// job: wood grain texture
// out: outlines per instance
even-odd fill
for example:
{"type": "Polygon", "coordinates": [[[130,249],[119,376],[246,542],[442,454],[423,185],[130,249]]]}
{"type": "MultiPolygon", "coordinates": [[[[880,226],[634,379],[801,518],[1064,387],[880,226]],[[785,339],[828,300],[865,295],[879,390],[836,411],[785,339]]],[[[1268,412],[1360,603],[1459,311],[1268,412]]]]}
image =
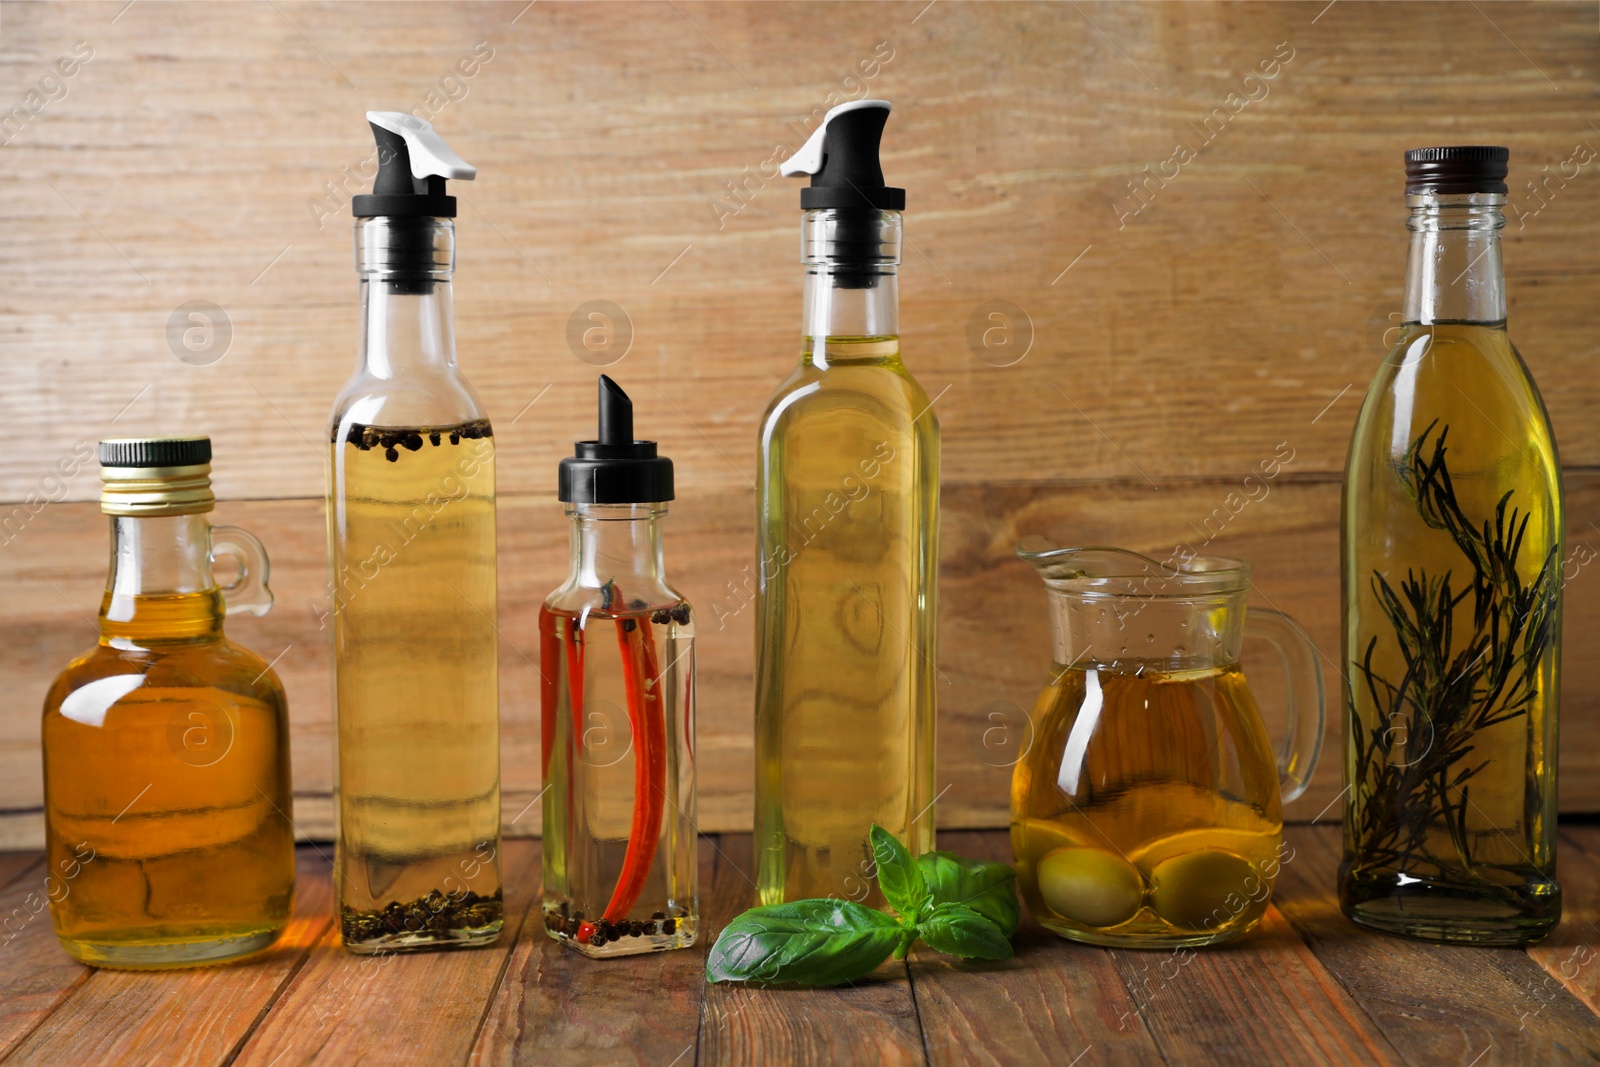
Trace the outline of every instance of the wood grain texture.
{"type": "MultiPolygon", "coordinates": [[[[1035,923],[1024,908],[1022,923],[1013,939],[1015,958],[995,964],[964,963],[919,945],[910,955],[910,971],[930,1065],[980,1064],[1001,1066],[1026,1063],[1147,1064],[1164,1059],[1108,951],[1063,940],[1035,923]]],[[[956,832],[940,835],[939,848],[962,855],[1011,863],[1008,834],[996,832],[956,832]]]]}
{"type": "MultiPolygon", "coordinates": [[[[1600,1018],[1593,1013],[1592,970],[1582,965],[1565,987],[1548,972],[1589,912],[1583,904],[1548,944],[1525,951],[1435,945],[1362,931],[1339,915],[1333,896],[1336,830],[1301,825],[1287,831],[1295,851],[1283,868],[1273,909],[1262,929],[1231,945],[1198,950],[1186,965],[1161,971],[1167,953],[1130,953],[1072,944],[1024,920],[1014,959],[992,964],[958,963],[919,948],[907,966],[891,963],[852,989],[788,990],[704,985],[705,948],[596,962],[566,950],[545,938],[531,897],[537,885],[538,842],[508,842],[506,874],[512,912],[527,918],[491,948],[374,960],[345,953],[332,943],[328,862],[314,845],[300,848],[296,927],[272,953],[250,964],[166,973],[91,971],[66,959],[43,916],[0,949],[0,1058],[9,1063],[291,1063],[728,1064],[971,1063],[1002,1065],[1120,1063],[1187,1065],[1242,1062],[1459,1064],[1588,1062],[1600,1054],[1600,1018]]],[[[707,940],[751,899],[749,836],[702,837],[700,858],[707,940]]],[[[1596,827],[1562,829],[1562,871],[1584,900],[1593,895],[1588,868],[1573,857],[1600,841],[1596,827]]],[[[1009,849],[1004,831],[948,834],[945,844],[969,855],[1003,858],[1009,849]]],[[[0,896],[8,907],[38,872],[38,855],[0,855],[0,873],[19,872],[0,896]]]]}
{"type": "Polygon", "coordinates": [[[1529,1000],[1518,1009],[1524,1021],[1541,1013],[1544,1001],[1562,988],[1581,1001],[1593,1012],[1600,1013],[1600,906],[1600,828],[1590,825],[1563,827],[1559,833],[1557,877],[1562,886],[1562,918],[1556,929],[1540,944],[1529,947],[1528,954],[1546,973],[1545,981],[1530,991],[1529,1000]]]}
{"type": "Polygon", "coordinates": [[[357,956],[344,950],[332,921],[311,948],[305,964],[278,996],[272,1012],[263,1020],[234,1062],[253,1065],[287,1065],[318,1062],[459,1063],[465,1060],[505,969],[507,957],[539,888],[539,849],[531,841],[513,840],[503,844],[504,929],[497,943],[477,949],[422,953],[357,956]]]}
{"type": "Polygon", "coordinates": [[[5,1058],[87,979],[91,971],[67,957],[56,941],[48,912],[48,895],[62,893],[58,882],[47,883],[44,857],[39,853],[8,853],[5,858],[6,884],[0,891],[0,1060],[5,1058]]]}
{"type": "MultiPolygon", "coordinates": [[[[794,988],[770,989],[723,983],[705,986],[697,1061],[704,1063],[809,1063],[837,1065],[893,1065],[923,1063],[927,1054],[905,962],[889,960],[870,976],[851,985],[827,989],[794,988]]],[[[754,868],[749,835],[723,837],[708,904],[718,928],[754,903],[754,868]]]]}
{"type": "MultiPolygon", "coordinates": [[[[1005,825],[1011,767],[1029,742],[1028,712],[1050,668],[1044,589],[1030,568],[1016,560],[1013,546],[1026,533],[1044,533],[1066,542],[1126,545],[1167,558],[1176,543],[1251,560],[1255,569],[1251,603],[1287,611],[1302,622],[1319,648],[1328,692],[1323,757],[1310,790],[1287,810],[1289,819],[1312,819],[1340,795],[1337,530],[1339,486],[1326,480],[1294,480],[1286,472],[1264,498],[1231,515],[1224,502],[1238,483],[1226,480],[1138,485],[1007,485],[946,488],[943,498],[939,702],[939,822],[949,828],[1005,825]]],[[[93,612],[104,580],[107,529],[94,504],[64,503],[45,509],[24,537],[0,552],[0,664],[13,684],[0,691],[0,843],[20,848],[43,843],[37,719],[39,698],[59,668],[94,640],[93,612]]],[[[700,614],[697,644],[700,828],[708,832],[748,830],[751,818],[753,613],[748,585],[753,516],[742,493],[684,494],[668,517],[668,569],[700,614]]],[[[263,619],[237,615],[227,623],[232,638],[272,659],[290,694],[297,827],[303,837],[326,838],[332,831],[329,649],[318,611],[324,578],[323,521],[319,502],[225,502],[215,518],[258,532],[272,552],[277,608],[263,619]]],[[[554,500],[513,494],[500,501],[501,732],[505,827],[513,834],[538,833],[537,609],[564,572],[564,518],[554,500]]],[[[1600,630],[1600,565],[1573,566],[1564,592],[1568,668],[1563,677],[1562,810],[1600,810],[1600,730],[1587,710],[1600,705],[1600,675],[1573,668],[1600,630]]],[[[1600,471],[1568,475],[1569,553],[1600,551],[1600,537],[1581,516],[1600,512],[1600,471]]],[[[1283,723],[1274,682],[1279,672],[1267,646],[1247,641],[1245,660],[1274,733],[1283,723]]]]}
{"type": "MultiPolygon", "coordinates": [[[[884,164],[909,197],[902,317],[911,364],[941,402],[949,481],[1200,476],[1242,468],[1352,384],[1365,385],[1402,280],[1401,150],[1464,139],[1513,145],[1513,204],[1538,206],[1523,184],[1600,140],[1589,122],[1600,63],[1584,6],[1498,3],[1433,5],[1323,4],[1047,5],[898,2],[819,11],[807,3],[524,5],[149,5],[121,16],[114,0],[95,5],[25,5],[6,21],[5,86],[17,98],[78,38],[95,57],[6,147],[12,239],[5,243],[1,386],[10,433],[29,444],[0,457],[4,499],[22,500],[58,455],[117,421],[119,431],[202,429],[217,435],[219,487],[229,497],[313,496],[321,490],[316,442],[355,349],[354,288],[344,172],[371,152],[364,109],[421,107],[481,175],[460,184],[459,349],[498,426],[507,483],[546,487],[570,441],[590,430],[593,369],[568,349],[567,319],[582,301],[607,298],[627,310],[634,343],[616,370],[640,397],[640,423],[669,443],[685,488],[746,486],[757,417],[793,355],[799,310],[796,187],[763,164],[803,140],[805,118],[835,95],[880,95],[895,101],[884,164]],[[170,313],[193,298],[222,306],[234,328],[227,356],[205,367],[176,360],[165,336],[170,313]],[[1033,349],[1014,367],[991,367],[967,346],[968,319],[996,298],[1018,305],[1032,322],[1033,349]],[[1175,178],[1149,186],[1138,216],[1133,192],[1181,141],[1200,152],[1175,178]],[[492,54],[447,102],[427,96],[481,42],[492,54]],[[1214,112],[1242,91],[1261,97],[1219,124],[1214,112]],[[1243,80],[1278,54],[1293,56],[1266,82],[1243,80]],[[513,426],[510,420],[548,384],[552,390],[513,426]]],[[[1600,465],[1590,308],[1600,276],[1595,176],[1586,168],[1507,237],[1515,332],[1548,394],[1567,462],[1600,465]]],[[[1353,396],[1304,433],[1308,468],[1339,470],[1355,404],[1353,396]]],[[[92,495],[92,469],[70,492],[92,495]]]]}
{"type": "Polygon", "coordinates": [[[1333,894],[1339,850],[1338,829],[1330,826],[1290,827],[1286,835],[1296,854],[1281,867],[1276,904],[1327,971],[1333,975],[1408,1064],[1422,1066],[1441,1062],[1495,1064],[1575,1062],[1600,1057],[1600,1020],[1565,988],[1550,989],[1545,970],[1522,950],[1432,944],[1373,934],[1357,927],[1342,915],[1333,894]],[[1527,1025],[1527,1013],[1533,1012],[1537,1024],[1527,1025]]]}
{"type": "Polygon", "coordinates": [[[143,972],[91,969],[68,961],[41,917],[49,943],[39,951],[53,953],[51,964],[30,973],[35,980],[61,968],[54,960],[64,961],[79,974],[70,989],[36,1029],[6,1057],[6,1063],[50,1065],[64,1063],[96,1064],[143,1063],[206,1065],[224,1062],[255,1028],[284,983],[301,967],[311,946],[332,924],[327,861],[316,851],[304,849],[298,853],[295,909],[288,928],[272,949],[254,959],[225,968],[143,972]]]}
{"type": "Polygon", "coordinates": [[[487,1011],[469,1062],[474,1065],[651,1065],[692,1063],[699,1038],[706,949],[731,913],[712,913],[712,889],[719,845],[716,837],[702,837],[698,848],[702,930],[694,948],[609,961],[588,961],[547,936],[536,901],[511,953],[505,975],[487,1011]]]}
{"type": "MultiPolygon", "coordinates": [[[[94,55],[4,145],[7,239],[0,247],[0,413],[12,444],[0,457],[0,844],[41,843],[37,707],[48,680],[90,640],[106,554],[93,465],[73,460],[103,435],[207,431],[215,439],[219,518],[256,528],[273,552],[280,603],[272,617],[230,622],[235,637],[278,663],[290,692],[301,835],[331,834],[328,652],[312,606],[323,584],[322,443],[330,401],[352,366],[356,326],[346,172],[369,154],[366,107],[417,107],[481,170],[476,184],[459,183],[458,350],[496,425],[500,458],[504,822],[517,834],[538,827],[533,612],[561,571],[566,539],[550,493],[558,459],[591,431],[594,366],[568,345],[568,320],[584,301],[613,300],[629,317],[631,346],[610,366],[677,467],[680,497],[669,524],[669,567],[713,627],[701,637],[701,826],[748,829],[752,778],[750,564],[755,428],[770,392],[795,358],[800,289],[795,183],[765,177],[779,147],[796,148],[831,94],[894,99],[884,166],[910,197],[901,304],[908,362],[937,401],[945,435],[939,818],[944,827],[996,825],[1045,658],[1042,597],[1010,546],[1029,531],[1161,551],[1200,540],[1242,478],[1285,443],[1295,452],[1269,498],[1231,515],[1210,547],[1254,562],[1258,602],[1300,617],[1322,649],[1331,691],[1337,687],[1337,480],[1351,424],[1399,300],[1404,251],[1399,155],[1406,146],[1473,140],[1513,146],[1506,254],[1513,334],[1545,392],[1567,468],[1570,548],[1600,545],[1600,433],[1592,310],[1600,289],[1600,181],[1591,162],[1571,176],[1575,146],[1600,147],[1590,114],[1600,75],[1591,11],[1561,4],[982,4],[917,0],[856,6],[774,3],[165,5],[108,3],[8,6],[0,104],[22,98],[81,39],[94,55]],[[168,332],[175,308],[206,299],[226,313],[232,340],[178,359],[168,332]],[[998,300],[1022,309],[1008,351],[968,341],[998,300]],[[1171,180],[1147,179],[1180,140],[1200,153],[1171,180]],[[1272,79],[1244,82],[1264,61],[1279,64],[1272,79]]],[[[1600,681],[1570,668],[1564,680],[1562,810],[1600,812],[1600,681]]],[[[1567,664],[1584,663],[1600,638],[1600,594],[1586,567],[1568,584],[1567,664]]],[[[1327,758],[1289,818],[1311,818],[1338,795],[1338,760],[1327,758]]]]}

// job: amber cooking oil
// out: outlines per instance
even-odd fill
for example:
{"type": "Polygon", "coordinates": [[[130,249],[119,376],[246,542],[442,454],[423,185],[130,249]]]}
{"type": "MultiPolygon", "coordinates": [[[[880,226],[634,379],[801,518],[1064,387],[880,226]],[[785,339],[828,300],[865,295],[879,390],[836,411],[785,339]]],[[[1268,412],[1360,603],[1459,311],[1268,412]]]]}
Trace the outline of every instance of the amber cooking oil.
{"type": "Polygon", "coordinates": [[[1277,760],[1238,664],[1174,671],[1158,665],[1115,671],[1057,664],[1033,711],[1031,741],[1013,776],[1011,836],[1021,894],[1040,925],[1077,941],[1124,947],[1201,945],[1240,936],[1261,922],[1284,856],[1277,760]]]}
{"type": "Polygon", "coordinates": [[[267,559],[258,541],[240,529],[210,526],[209,439],[175,438],[103,442],[100,451],[106,485],[101,507],[112,516],[112,569],[99,614],[99,642],[60,673],[46,697],[42,721],[47,865],[43,888],[58,941],[72,958],[100,968],[165,969],[234,961],[269,948],[291,919],[295,877],[287,701],[269,662],[224,636],[223,619],[228,610],[263,613],[272,603],[264,582],[267,559]],[[211,554],[226,551],[239,559],[240,579],[223,590],[212,576],[211,554]]]}

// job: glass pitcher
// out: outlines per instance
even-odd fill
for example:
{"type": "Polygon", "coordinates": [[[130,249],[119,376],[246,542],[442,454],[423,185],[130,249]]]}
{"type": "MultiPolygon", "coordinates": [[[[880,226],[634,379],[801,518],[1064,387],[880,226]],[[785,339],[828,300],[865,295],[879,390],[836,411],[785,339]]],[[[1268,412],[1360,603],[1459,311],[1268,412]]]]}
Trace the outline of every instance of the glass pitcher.
{"type": "Polygon", "coordinates": [[[1304,792],[1319,755],[1324,722],[1324,688],[1316,650],[1298,623],[1278,612],[1245,608],[1251,568],[1244,561],[1196,555],[1162,562],[1115,548],[1064,548],[1032,536],[1018,546],[1018,555],[1038,570],[1048,589],[1054,660],[1049,680],[1031,715],[1031,736],[1013,775],[1010,830],[1022,895],[1037,922],[1064,937],[1094,944],[1125,947],[1193,946],[1229,940],[1260,922],[1284,857],[1281,805],[1304,792]],[[1240,666],[1241,643],[1246,633],[1272,643],[1284,662],[1288,704],[1287,737],[1275,753],[1240,666]]]}

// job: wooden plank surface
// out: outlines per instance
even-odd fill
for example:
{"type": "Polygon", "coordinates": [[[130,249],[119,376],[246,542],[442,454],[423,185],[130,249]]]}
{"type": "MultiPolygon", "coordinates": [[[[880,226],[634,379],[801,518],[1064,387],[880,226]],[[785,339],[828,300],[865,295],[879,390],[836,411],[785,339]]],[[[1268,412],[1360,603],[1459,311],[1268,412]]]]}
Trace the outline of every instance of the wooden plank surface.
{"type": "Polygon", "coordinates": [[[44,859],[41,853],[5,853],[0,858],[8,878],[0,894],[0,1058],[6,1058],[30,1034],[87,978],[90,972],[66,956],[56,942],[47,909],[49,894],[61,895],[60,882],[47,883],[44,859]]]}
{"type": "MultiPolygon", "coordinates": [[[[906,963],[890,959],[870,976],[852,985],[829,989],[762,989],[724,983],[706,986],[700,1029],[698,1063],[749,1063],[753,1062],[882,1065],[922,1063],[927,1056],[906,963]]],[[[753,859],[748,835],[722,837],[709,906],[718,928],[754,903],[753,859]]]]}
{"type": "Polygon", "coordinates": [[[1591,1011],[1600,1014],[1600,840],[1600,827],[1589,824],[1563,827],[1560,832],[1557,876],[1562,886],[1562,922],[1543,943],[1529,948],[1529,956],[1547,972],[1544,980],[1531,988],[1520,1009],[1522,1019],[1538,1015],[1557,989],[1564,989],[1584,1003],[1591,1011]]]}
{"type": "MultiPolygon", "coordinates": [[[[1237,943],[1199,951],[1174,974],[1159,967],[1171,954],[1110,951],[1065,942],[1024,919],[1014,960],[964,965],[919,948],[907,965],[890,963],[859,985],[835,990],[760,989],[704,985],[705,942],[691,950],[596,962],[584,959],[546,939],[530,904],[537,884],[537,842],[507,842],[507,880],[514,920],[498,943],[483,950],[418,954],[381,960],[344,954],[330,939],[328,864],[312,845],[301,848],[296,927],[269,955],[249,964],[161,974],[93,971],[71,962],[56,947],[46,919],[25,926],[0,958],[0,1059],[8,1063],[536,1063],[655,1064],[838,1063],[1163,1063],[1176,1066],[1222,1062],[1466,1064],[1581,1062],[1600,1056],[1600,1018],[1593,1012],[1593,956],[1558,978],[1591,919],[1594,881],[1588,879],[1600,828],[1584,824],[1563,829],[1560,859],[1570,898],[1582,900],[1548,942],[1525,951],[1435,945],[1373,934],[1343,920],[1332,897],[1337,829],[1321,825],[1290,827],[1291,854],[1264,927],[1237,943]]],[[[748,836],[703,837],[701,861],[707,940],[750,900],[748,836]]],[[[942,834],[941,845],[972,856],[1006,856],[1005,833],[942,834]]],[[[36,871],[36,855],[0,856],[0,871],[36,871]]]]}
{"type": "Polygon", "coordinates": [[[507,957],[539,888],[539,851],[535,843],[519,839],[503,842],[504,932],[494,945],[470,951],[355,956],[344,950],[332,922],[311,948],[306,963],[278,995],[275,1009],[261,1023],[234,1063],[257,1065],[287,1065],[316,1062],[377,1062],[460,1063],[471,1048],[506,967],[507,957]]]}
{"type": "MultiPolygon", "coordinates": [[[[196,1065],[222,1062],[245,1040],[268,1010],[283,983],[300,968],[311,945],[332,924],[326,860],[315,850],[301,849],[298,856],[295,908],[288,928],[271,950],[259,957],[220,971],[205,968],[165,972],[139,972],[93,969],[68,961],[64,965],[73,971],[67,996],[60,997],[36,1028],[5,1057],[8,1063],[49,1065],[69,1062],[87,1064],[142,1063],[196,1065]]],[[[38,953],[54,960],[66,960],[48,927],[48,919],[41,915],[38,953]]]]}
{"type": "MultiPolygon", "coordinates": [[[[1148,1064],[1164,1058],[1110,952],[1064,940],[1036,924],[1025,912],[1015,939],[1015,960],[996,964],[965,964],[920,946],[911,953],[910,967],[929,1065],[1041,1063],[1148,1064]]],[[[1008,834],[993,832],[940,833],[938,847],[965,856],[1012,862],[1008,834]]]]}
{"type": "MultiPolygon", "coordinates": [[[[1029,740],[1028,712],[1048,672],[1049,638],[1043,585],[1012,551],[1022,535],[1042,532],[1067,542],[1123,544],[1167,558],[1178,541],[1202,547],[1195,530],[1238,483],[1208,481],[1162,485],[949,487],[944,494],[940,635],[938,816],[944,827],[1004,826],[1011,768],[1029,740]]],[[[22,538],[0,551],[0,669],[12,684],[0,689],[0,845],[32,847],[43,842],[38,749],[39,699],[57,670],[95,639],[92,617],[104,581],[106,531],[93,505],[70,503],[44,510],[22,538]]],[[[753,517],[740,493],[684,495],[668,517],[668,567],[698,612],[700,825],[706,831],[748,831],[751,819],[753,612],[745,586],[753,517]]],[[[264,619],[236,615],[228,624],[230,636],[272,660],[290,695],[297,827],[316,838],[331,834],[332,740],[328,642],[313,606],[323,583],[323,521],[317,501],[227,502],[216,518],[257,531],[272,551],[277,607],[264,619]]],[[[1291,479],[1287,473],[1266,497],[1232,517],[1204,550],[1242,557],[1255,565],[1253,604],[1285,610],[1302,621],[1319,648],[1328,691],[1324,754],[1310,791],[1286,810],[1289,819],[1312,819],[1341,794],[1337,542],[1338,484],[1291,479]]],[[[537,833],[540,824],[537,715],[537,607],[564,572],[564,517],[548,497],[511,496],[501,500],[501,713],[505,827],[513,834],[537,833]]],[[[1584,517],[1600,513],[1600,471],[1568,475],[1570,576],[1566,588],[1560,805],[1567,811],[1600,811],[1600,729],[1586,710],[1600,705],[1600,675],[1575,668],[1600,631],[1600,564],[1578,562],[1600,553],[1600,536],[1584,517]]],[[[1282,726],[1274,680],[1280,673],[1266,645],[1247,641],[1245,660],[1274,733],[1282,726]]]]}
{"type": "MultiPolygon", "coordinates": [[[[777,145],[796,147],[831,94],[895,100],[884,163],[910,197],[901,299],[908,361],[937,401],[945,433],[939,821],[949,828],[1003,825],[1006,781],[1047,650],[1039,590],[1009,550],[1030,531],[1169,552],[1220,514],[1226,527],[1210,546],[1257,564],[1257,598],[1307,623],[1337,689],[1336,484],[1350,427],[1398,302],[1405,250],[1398,162],[1405,146],[1469,138],[1513,146],[1511,222],[1505,233],[1513,331],[1549,402],[1567,469],[1570,550],[1600,548],[1600,393],[1591,310],[1600,292],[1600,190],[1593,165],[1563,166],[1579,146],[1600,146],[1588,109],[1600,71],[1590,14],[1575,4],[933,4],[921,0],[819,9],[804,3],[133,5],[107,3],[8,7],[0,82],[21,97],[80,39],[92,56],[4,146],[9,239],[0,246],[0,414],[14,443],[0,463],[0,675],[0,847],[41,843],[37,703],[51,676],[90,639],[106,556],[93,467],[72,458],[107,433],[211,432],[222,519],[257,527],[273,553],[281,603],[272,617],[231,623],[237,637],[279,663],[293,706],[298,822],[313,836],[332,830],[326,634],[315,625],[324,576],[321,445],[328,407],[354,361],[355,316],[345,169],[368,154],[365,107],[419,106],[482,173],[461,184],[458,350],[497,426],[502,497],[502,687],[506,823],[514,834],[537,828],[532,613],[563,567],[565,536],[549,488],[571,440],[591,435],[594,365],[568,345],[568,320],[585,301],[612,300],[631,322],[631,347],[610,370],[634,393],[639,421],[677,462],[679,492],[667,544],[672,573],[702,611],[702,826],[748,829],[752,779],[749,580],[754,433],[768,394],[795,358],[800,274],[794,247],[797,184],[761,177],[777,145]],[[230,346],[177,357],[168,320],[189,300],[211,300],[229,319],[230,346]],[[1003,299],[1032,346],[1017,363],[967,337],[1003,299]],[[1244,476],[1286,444],[1295,454],[1266,500],[1219,513],[1244,476]],[[1175,179],[1149,180],[1178,140],[1203,147],[1175,179]],[[1240,90],[1257,96],[1217,129],[1216,110],[1240,90]],[[1266,61],[1280,73],[1244,83],[1266,61]]],[[[1564,678],[1562,810],[1600,812],[1600,681],[1570,668],[1564,678]]],[[[1579,565],[1568,585],[1567,663],[1593,655],[1600,594],[1579,565]]],[[[1329,759],[1288,817],[1309,819],[1339,793],[1338,761],[1329,759]]]]}
{"type": "MultiPolygon", "coordinates": [[[[1600,139],[1588,122],[1600,64],[1583,4],[1181,4],[1010,4],[898,2],[823,9],[804,3],[350,5],[161,5],[22,5],[9,15],[0,72],[12,103],[80,39],[94,57],[6,146],[9,216],[0,391],[17,448],[0,457],[3,498],[21,501],[58,457],[111,422],[131,433],[180,425],[217,434],[223,494],[250,498],[316,495],[322,475],[314,443],[352,359],[355,329],[348,211],[343,171],[370,154],[366,107],[421,107],[480,174],[460,195],[459,348],[501,431],[506,479],[546,487],[570,441],[590,430],[593,367],[570,352],[566,326],[581,302],[607,298],[627,311],[634,342],[617,369],[642,397],[641,426],[662,428],[687,489],[745,487],[756,418],[795,350],[797,182],[777,180],[764,162],[803,141],[808,116],[834,99],[873,94],[894,100],[885,169],[909,193],[902,318],[912,364],[942,400],[951,481],[1199,476],[1247,467],[1291,419],[1368,380],[1402,280],[1400,151],[1460,139],[1513,145],[1513,224],[1506,237],[1515,331],[1549,398],[1568,463],[1600,465],[1590,315],[1600,270],[1600,221],[1591,166],[1537,198],[1524,186],[1600,139]],[[198,298],[223,308],[234,333],[225,357],[202,367],[174,358],[165,329],[175,308],[198,298]],[[1034,347],[1017,365],[992,367],[967,346],[968,322],[994,299],[1012,302],[1031,319],[1034,347]],[[1173,177],[1152,178],[1181,141],[1199,153],[1173,177]],[[552,382],[551,391],[515,426],[510,419],[552,382]],[[455,99],[428,98],[449,77],[455,99]]],[[[1350,410],[1325,417],[1305,435],[1309,469],[1340,469],[1350,410]]],[[[93,471],[71,483],[76,499],[92,495],[93,471]]]]}
{"type": "Polygon", "coordinates": [[[504,978],[486,1012],[469,1062],[474,1065],[537,1063],[554,1067],[566,1064],[617,1064],[660,1065],[691,1062],[699,1039],[702,1002],[704,998],[704,949],[729,914],[711,911],[718,846],[716,838],[705,837],[700,840],[701,945],[690,951],[665,952],[593,965],[574,959],[575,953],[546,935],[535,903],[511,951],[504,978]]]}
{"type": "Polygon", "coordinates": [[[1441,1063],[1512,1064],[1575,1062],[1600,1056],[1600,1018],[1563,988],[1550,989],[1545,970],[1524,950],[1440,945],[1369,934],[1342,917],[1333,895],[1340,844],[1336,826],[1291,827],[1287,836],[1296,851],[1281,869],[1276,904],[1310,949],[1410,1065],[1441,1063]]]}

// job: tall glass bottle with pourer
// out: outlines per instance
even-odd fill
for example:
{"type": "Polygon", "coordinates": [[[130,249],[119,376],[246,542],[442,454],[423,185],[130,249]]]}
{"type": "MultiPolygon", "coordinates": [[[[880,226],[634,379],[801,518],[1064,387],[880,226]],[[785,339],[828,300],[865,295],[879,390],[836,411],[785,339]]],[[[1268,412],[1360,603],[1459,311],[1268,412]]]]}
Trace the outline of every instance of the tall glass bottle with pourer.
{"type": "Polygon", "coordinates": [[[1406,153],[1409,250],[1402,327],[1367,394],[1350,447],[1345,474],[1342,531],[1346,802],[1339,894],[1344,912],[1364,927],[1433,940],[1509,945],[1538,940],[1560,919],[1561,889],[1555,877],[1557,726],[1562,566],[1563,503],[1560,468],[1548,415],[1529,371],[1508,338],[1500,243],[1509,153],[1504,147],[1423,148],[1406,153]]]}
{"type": "Polygon", "coordinates": [[[363,954],[492,942],[503,926],[498,855],[500,812],[498,725],[494,442],[490,423],[456,363],[451,300],[456,203],[445,191],[445,179],[471,179],[475,174],[422,119],[399,112],[368,112],[380,158],[373,193],[353,198],[361,307],[360,354],[357,369],[336,400],[330,424],[328,517],[331,570],[329,617],[335,645],[338,841],[335,882],[344,945],[363,954]]]}
{"type": "Polygon", "coordinates": [[[759,436],[755,835],[760,902],[831,896],[878,904],[868,830],[877,822],[918,853],[933,847],[939,429],[928,398],[900,360],[897,283],[904,190],[885,187],[878,147],[891,105],[864,99],[835,107],[781,173],[811,176],[802,194],[802,255],[806,270],[800,363],[776,391],[763,419],[759,436]]]}

